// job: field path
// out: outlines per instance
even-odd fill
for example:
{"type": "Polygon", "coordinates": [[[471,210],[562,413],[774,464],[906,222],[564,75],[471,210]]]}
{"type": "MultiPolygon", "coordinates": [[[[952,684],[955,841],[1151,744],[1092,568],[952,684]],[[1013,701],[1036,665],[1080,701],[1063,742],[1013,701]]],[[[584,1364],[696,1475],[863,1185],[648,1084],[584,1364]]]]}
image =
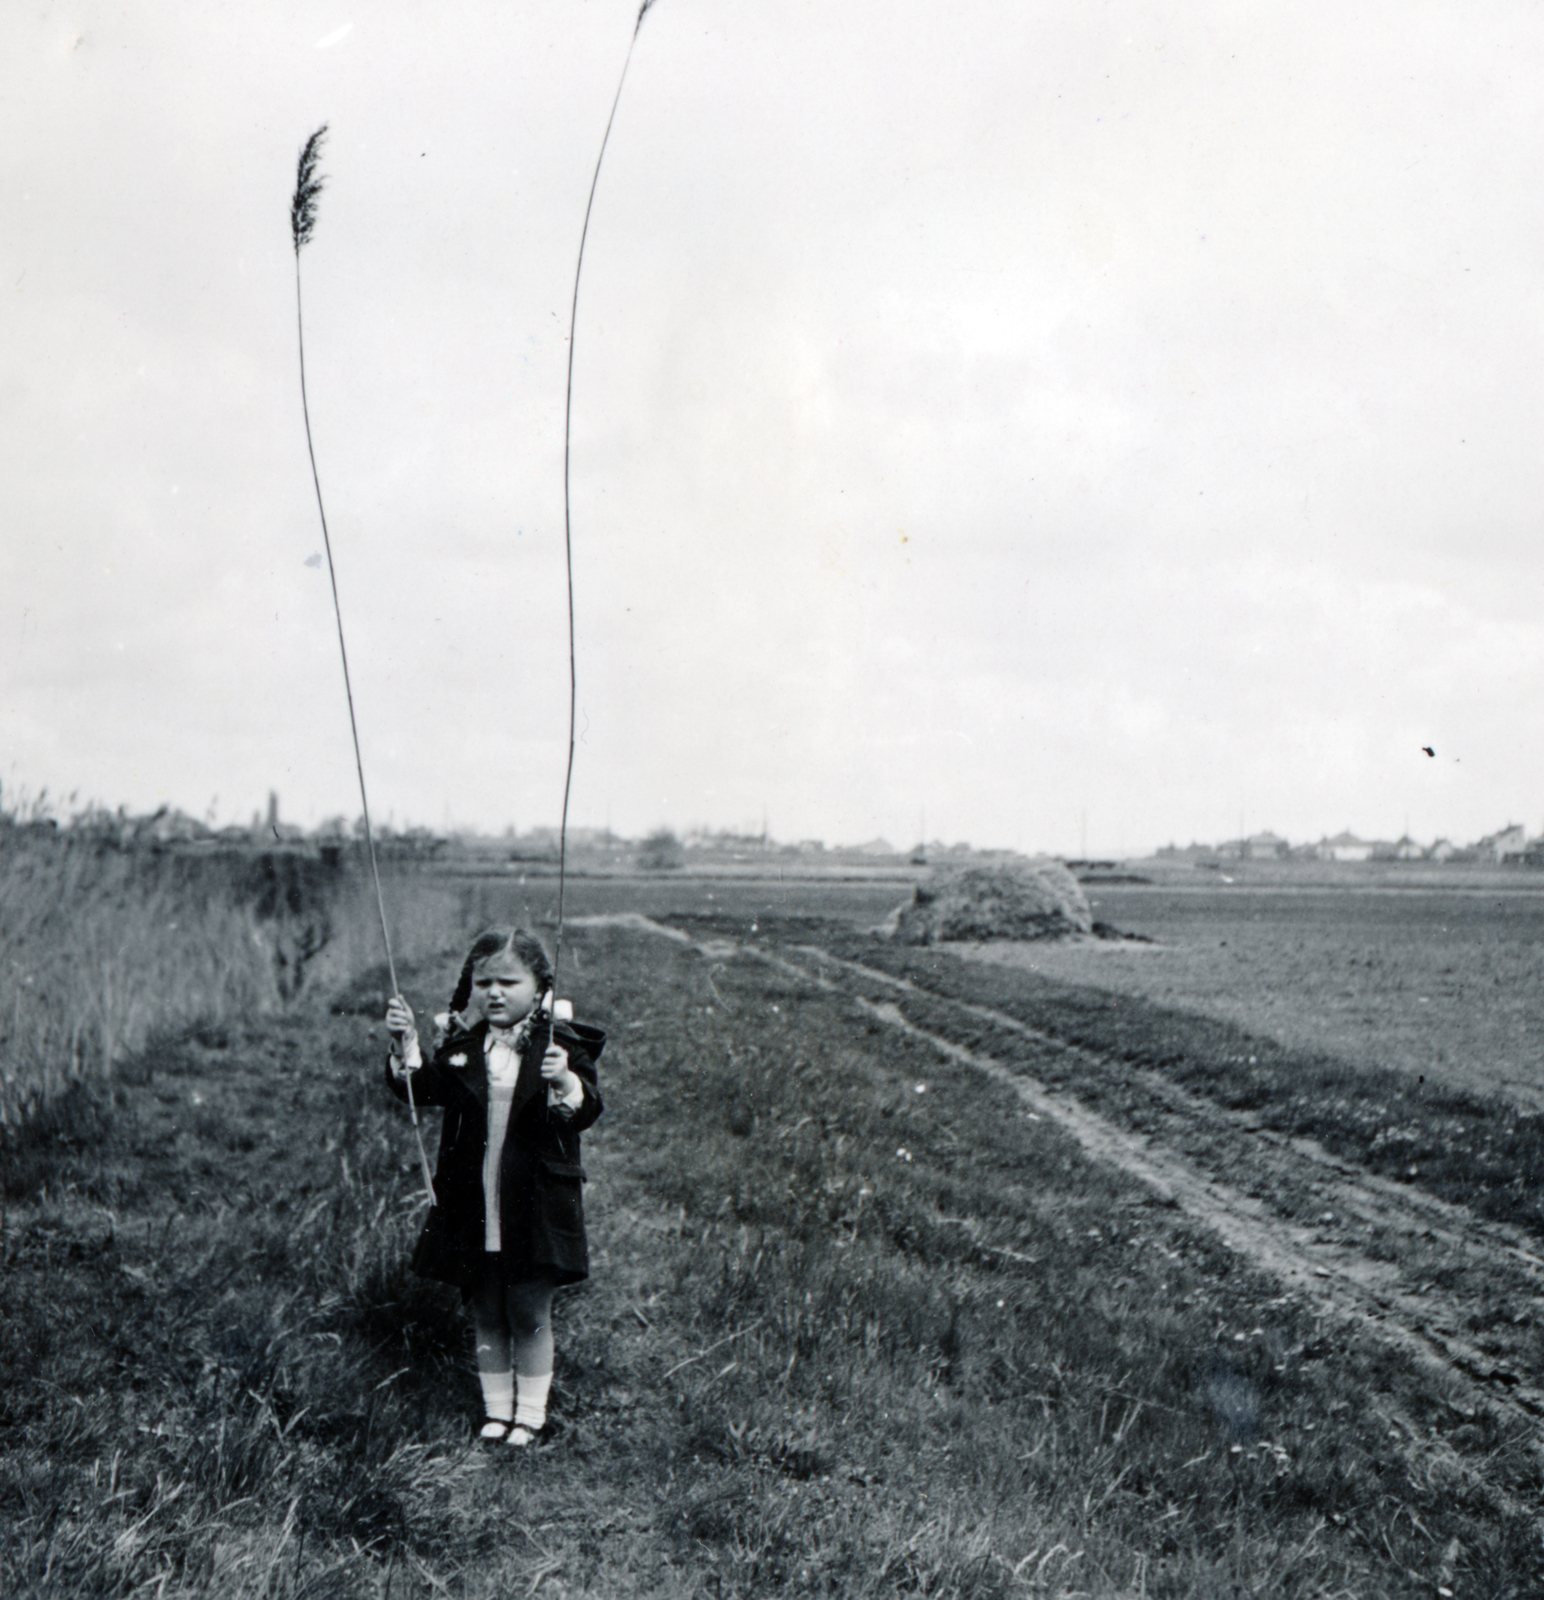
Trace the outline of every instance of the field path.
{"type": "Polygon", "coordinates": [[[1422,1192],[1367,1172],[1326,1152],[1312,1140],[1286,1137],[1175,1085],[1158,1074],[1066,1042],[992,1008],[946,998],[911,982],[808,944],[770,948],[723,938],[695,939],[678,929],[633,914],[607,919],[691,945],[712,962],[746,957],[854,1000],[868,1015],[1013,1088],[1029,1115],[1056,1121],[1094,1158],[1129,1173],[1333,1321],[1349,1321],[1447,1377],[1470,1402],[1531,1419],[1544,1418],[1544,1399],[1533,1348],[1544,1299],[1544,1260],[1531,1237],[1422,1192]],[[980,1045],[982,1026],[1030,1045],[1048,1063],[1090,1074],[1119,1074],[1125,1096],[1140,1107],[1123,1125],[1034,1075],[1020,1049],[1011,1065],[980,1045]],[[904,1009],[918,1000],[929,1008],[925,1023],[904,1009]]]}
{"type": "MultiPolygon", "coordinates": [[[[1544,1307],[1544,1262],[1524,1235],[1420,1192],[1354,1168],[1306,1139],[1287,1139],[1165,1081],[1161,1076],[1065,1043],[990,1008],[950,1001],[956,1010],[1032,1040],[1043,1049],[1138,1081],[1167,1123],[1162,1136],[1131,1132],[1021,1070],[910,1021],[897,1004],[858,997],[869,1013],[1012,1086],[1031,1113],[1055,1119],[1094,1157],[1122,1168],[1214,1231],[1229,1246],[1331,1315],[1361,1322],[1376,1336],[1452,1374],[1487,1402],[1537,1418],[1544,1415],[1544,1391],[1508,1334],[1544,1307]],[[1234,1160],[1197,1162],[1188,1150],[1199,1147],[1215,1155],[1230,1143],[1234,1160]],[[1517,1322],[1496,1321],[1502,1303],[1518,1305],[1517,1322]],[[1300,1219],[1305,1192],[1321,1210],[1310,1220],[1300,1219]]],[[[904,993],[922,993],[916,985],[811,946],[800,946],[797,960],[750,952],[818,982],[832,983],[832,971],[904,993]]]]}

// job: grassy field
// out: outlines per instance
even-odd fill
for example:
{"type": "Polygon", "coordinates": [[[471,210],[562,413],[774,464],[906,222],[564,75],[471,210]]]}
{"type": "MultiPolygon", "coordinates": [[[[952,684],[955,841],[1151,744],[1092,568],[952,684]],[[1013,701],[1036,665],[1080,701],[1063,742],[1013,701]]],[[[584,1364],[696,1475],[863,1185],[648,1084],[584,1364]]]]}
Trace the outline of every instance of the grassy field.
{"type": "MultiPolygon", "coordinates": [[[[284,1003],[202,1019],[173,1018],[10,1146],[0,1288],[0,1592],[8,1595],[651,1595],[1530,1596],[1544,1592],[1537,1432],[1366,1335],[1324,1319],[1135,1181],[1095,1162],[1001,1083],[880,1022],[860,997],[792,976],[761,957],[818,937],[834,949],[893,904],[894,889],[673,882],[574,884],[577,915],[640,910],[700,937],[701,947],[626,925],[575,928],[563,986],[613,1037],[601,1067],[609,1111],[586,1141],[594,1279],[560,1299],[553,1441],[513,1460],[472,1449],[467,1432],[478,1407],[466,1326],[454,1299],[403,1270],[421,1206],[405,1120],[380,1083],[379,974],[341,975],[368,950],[368,921],[335,907],[334,960],[284,1003]]],[[[424,950],[406,984],[420,1011],[443,1004],[456,960],[447,929],[550,908],[551,882],[445,886],[425,879],[393,886],[408,939],[424,950]]],[[[1038,977],[1037,1002],[1070,1027],[1105,1026],[1109,1007],[1038,977]]],[[[1205,1064],[1213,1033],[1156,1005],[1137,1019],[1205,1064]]],[[[934,990],[975,987],[981,968],[907,956],[934,990]]],[[[1053,1077],[1063,1058],[1018,1039],[1018,1069],[1053,1077]]]]}
{"type": "MultiPolygon", "coordinates": [[[[296,852],[119,850],[88,837],[19,826],[0,812],[0,1159],[7,1157],[13,1132],[52,1110],[74,1087],[100,1083],[156,1036],[179,1027],[280,1013],[307,993],[321,992],[379,957],[379,936],[367,885],[338,861],[296,852]]],[[[394,931],[394,943],[407,959],[437,946],[467,922],[474,893],[464,885],[399,870],[392,903],[410,909],[394,931]]]]}
{"type": "Polygon", "coordinates": [[[1500,1092],[1544,1110],[1544,886],[1533,874],[1492,872],[1401,877],[1346,868],[1340,885],[1240,881],[1232,885],[1089,885],[1096,916],[1155,940],[1152,946],[1093,945],[999,952],[999,957],[1055,979],[1093,986],[1224,1019],[1288,1045],[1485,1093],[1500,1092]]]}

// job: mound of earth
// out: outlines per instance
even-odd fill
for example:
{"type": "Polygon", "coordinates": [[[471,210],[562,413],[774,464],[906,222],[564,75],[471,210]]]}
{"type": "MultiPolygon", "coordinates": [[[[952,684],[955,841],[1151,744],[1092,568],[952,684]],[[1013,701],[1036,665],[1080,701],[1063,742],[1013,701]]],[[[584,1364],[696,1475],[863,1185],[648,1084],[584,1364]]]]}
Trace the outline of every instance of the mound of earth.
{"type": "Polygon", "coordinates": [[[899,943],[913,945],[968,941],[1048,939],[1092,932],[1093,921],[1087,899],[1073,874],[1058,860],[1025,860],[938,872],[917,886],[912,900],[893,914],[891,936],[899,943]]]}

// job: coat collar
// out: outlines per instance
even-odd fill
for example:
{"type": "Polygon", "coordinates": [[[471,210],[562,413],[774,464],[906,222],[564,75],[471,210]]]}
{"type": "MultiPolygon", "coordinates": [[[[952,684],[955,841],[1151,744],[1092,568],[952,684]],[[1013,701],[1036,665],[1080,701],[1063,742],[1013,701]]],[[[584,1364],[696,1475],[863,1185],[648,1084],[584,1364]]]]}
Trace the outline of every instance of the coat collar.
{"type": "MultiPolygon", "coordinates": [[[[453,1042],[456,1053],[465,1053],[465,1063],[451,1068],[471,1094],[486,1108],[489,1098],[486,1052],[490,1027],[485,1019],[480,1019],[471,1029],[447,1039],[447,1045],[453,1042]]],[[[511,1109],[512,1117],[540,1088],[540,1065],[533,1049],[534,1042],[528,1035],[521,1053],[521,1068],[511,1109]]]]}

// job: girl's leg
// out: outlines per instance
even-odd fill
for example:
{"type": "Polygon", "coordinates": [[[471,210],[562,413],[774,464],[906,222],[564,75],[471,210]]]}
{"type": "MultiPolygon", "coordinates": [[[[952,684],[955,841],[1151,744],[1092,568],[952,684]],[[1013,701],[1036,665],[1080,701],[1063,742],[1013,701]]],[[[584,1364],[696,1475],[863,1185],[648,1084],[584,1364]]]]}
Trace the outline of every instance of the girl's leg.
{"type": "Polygon", "coordinates": [[[518,1385],[518,1399],[510,1441],[524,1443],[545,1425],[547,1401],[554,1368],[554,1348],[551,1324],[551,1309],[555,1285],[550,1275],[509,1286],[506,1297],[506,1314],[512,1338],[513,1363],[518,1385]],[[527,1437],[516,1438],[523,1430],[527,1437]]]}
{"type": "MultiPolygon", "coordinates": [[[[512,1364],[511,1333],[504,1290],[497,1273],[490,1270],[474,1294],[471,1304],[475,1331],[476,1357],[486,1416],[507,1426],[514,1419],[514,1382],[512,1364]]],[[[483,1436],[497,1438],[504,1430],[485,1425],[483,1436]]]]}

